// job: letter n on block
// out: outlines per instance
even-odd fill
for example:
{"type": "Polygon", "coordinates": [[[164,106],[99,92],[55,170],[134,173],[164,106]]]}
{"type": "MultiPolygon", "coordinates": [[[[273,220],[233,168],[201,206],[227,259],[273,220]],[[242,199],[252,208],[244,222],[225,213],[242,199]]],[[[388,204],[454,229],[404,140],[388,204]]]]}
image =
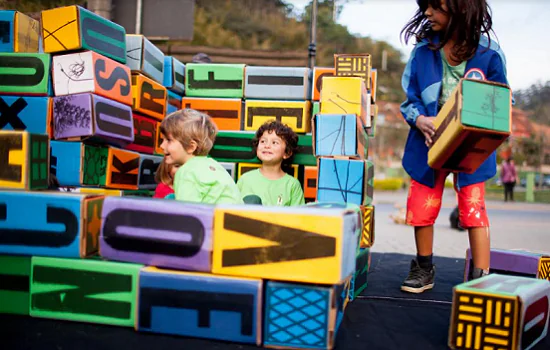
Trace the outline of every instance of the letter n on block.
{"type": "Polygon", "coordinates": [[[302,285],[267,281],[266,286],[264,313],[264,346],[272,348],[283,348],[332,349],[339,324],[339,317],[343,311],[342,292],[340,286],[324,286],[302,285]]]}
{"type": "Polygon", "coordinates": [[[337,209],[286,208],[238,206],[219,206],[215,208],[214,235],[213,273],[220,274],[309,283],[339,284],[353,272],[355,265],[355,255],[357,247],[359,225],[356,214],[351,210],[337,209]]]}
{"type": "Polygon", "coordinates": [[[548,331],[550,304],[550,284],[544,280],[524,277],[493,274],[458,285],[454,289],[450,331],[449,332],[449,346],[453,349],[485,349],[489,348],[518,349],[529,349],[544,338],[548,331]]]}
{"type": "Polygon", "coordinates": [[[214,207],[197,204],[186,204],[178,202],[138,198],[107,197],[104,202],[102,217],[103,223],[100,240],[100,250],[102,257],[115,260],[141,263],[149,265],[189,270],[210,272],[211,268],[212,240],[212,226],[214,214],[214,207]]]}
{"type": "Polygon", "coordinates": [[[133,327],[136,319],[135,314],[137,298],[139,270],[143,267],[142,265],[92,260],[80,260],[37,257],[32,257],[31,284],[31,305],[30,312],[31,316],[58,319],[133,327]]]}
{"type": "Polygon", "coordinates": [[[137,330],[149,332],[197,337],[255,344],[260,345],[261,341],[262,281],[258,279],[249,279],[219,276],[200,273],[191,273],[167,270],[162,270],[152,267],[147,267],[142,270],[140,274],[139,309],[137,330]]]}

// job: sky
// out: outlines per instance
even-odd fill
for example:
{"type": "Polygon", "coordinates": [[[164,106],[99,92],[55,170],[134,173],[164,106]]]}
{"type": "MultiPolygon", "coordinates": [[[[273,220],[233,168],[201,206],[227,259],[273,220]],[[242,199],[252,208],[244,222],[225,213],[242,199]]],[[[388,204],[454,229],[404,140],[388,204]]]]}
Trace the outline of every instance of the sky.
{"type": "MultiPolygon", "coordinates": [[[[508,77],[509,82],[513,90],[524,89],[538,82],[544,83],[550,80],[550,0],[488,0],[493,12],[493,28],[498,38],[499,43],[506,56],[508,77]]],[[[345,5],[338,19],[338,23],[346,26],[351,33],[389,42],[392,46],[402,51],[406,60],[409,56],[412,45],[405,45],[400,42],[399,34],[403,26],[414,14],[417,8],[416,1],[412,0],[355,0],[345,5]]],[[[287,0],[287,3],[293,4],[297,11],[302,11],[310,0],[287,0]]]]}

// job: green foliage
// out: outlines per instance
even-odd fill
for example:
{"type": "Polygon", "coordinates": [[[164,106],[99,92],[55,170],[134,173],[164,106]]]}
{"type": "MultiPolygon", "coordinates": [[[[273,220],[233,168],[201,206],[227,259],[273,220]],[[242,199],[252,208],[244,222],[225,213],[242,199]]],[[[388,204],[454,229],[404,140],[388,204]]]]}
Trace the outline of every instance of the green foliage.
{"type": "Polygon", "coordinates": [[[37,12],[48,9],[65,6],[73,5],[77,4],[78,5],[85,6],[87,0],[0,0],[0,9],[11,9],[26,13],[26,14],[37,12]]]}
{"type": "Polygon", "coordinates": [[[535,122],[550,125],[550,81],[548,81],[544,84],[540,83],[541,82],[532,85],[528,88],[524,90],[520,90],[514,93],[514,96],[516,100],[516,107],[525,110],[533,111],[534,113],[531,120],[535,122]]]}

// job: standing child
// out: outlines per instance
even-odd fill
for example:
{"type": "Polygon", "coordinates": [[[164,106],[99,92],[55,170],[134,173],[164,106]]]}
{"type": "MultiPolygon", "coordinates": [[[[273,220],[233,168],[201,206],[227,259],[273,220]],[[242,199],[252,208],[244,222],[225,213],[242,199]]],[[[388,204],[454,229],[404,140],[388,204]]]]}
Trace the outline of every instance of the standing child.
{"type": "MultiPolygon", "coordinates": [[[[403,159],[403,167],[412,178],[407,201],[407,224],[414,226],[417,254],[411,263],[410,271],[401,288],[404,292],[420,293],[434,286],[435,267],[432,263],[434,222],[439,214],[445,179],[449,173],[431,169],[427,163],[427,155],[435,130],[433,120],[462,77],[475,78],[507,84],[504,54],[490,36],[492,29],[491,11],[486,0],[417,0],[419,8],[414,17],[406,24],[401,33],[406,41],[415,36],[417,42],[403,74],[402,84],[408,98],[401,106],[402,113],[410,128],[403,159]]],[[[460,225],[468,230],[474,266],[472,279],[488,274],[490,253],[489,223],[484,202],[484,182],[496,174],[496,157],[494,153],[473,174],[459,173],[454,174],[455,189],[458,195],[460,225]]]]}
{"type": "Polygon", "coordinates": [[[263,205],[274,206],[293,206],[305,204],[303,192],[300,182],[295,178],[289,175],[282,170],[283,163],[289,163],[297,149],[298,136],[291,128],[278,121],[271,121],[263,124],[257,131],[252,143],[257,156],[262,163],[261,168],[250,171],[241,176],[237,184],[240,191],[243,196],[259,196],[263,205]]]}
{"type": "Polygon", "coordinates": [[[208,115],[191,109],[184,109],[172,113],[163,120],[160,127],[164,138],[161,147],[165,155],[164,161],[168,165],[181,164],[174,178],[175,200],[213,204],[242,204],[242,198],[234,181],[224,168],[216,160],[206,157],[213,146],[217,131],[216,126],[208,115]]]}
{"type": "Polygon", "coordinates": [[[157,186],[154,193],[153,198],[166,198],[173,199],[174,197],[173,183],[176,172],[179,168],[179,164],[174,164],[168,165],[163,158],[160,164],[155,175],[155,179],[158,185],[157,186]]]}

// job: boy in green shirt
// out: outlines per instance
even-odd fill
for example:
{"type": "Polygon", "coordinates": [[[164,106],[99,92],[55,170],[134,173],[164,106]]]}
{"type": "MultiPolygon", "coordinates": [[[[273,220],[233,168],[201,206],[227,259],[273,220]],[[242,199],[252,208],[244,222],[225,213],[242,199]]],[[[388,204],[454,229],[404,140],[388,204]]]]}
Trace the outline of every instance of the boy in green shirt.
{"type": "Polygon", "coordinates": [[[166,117],[161,124],[161,131],[164,137],[161,147],[165,155],[164,161],[169,165],[174,164],[181,164],[175,175],[173,186],[176,200],[212,204],[243,204],[242,197],[233,179],[221,165],[213,159],[206,157],[213,145],[217,132],[216,126],[208,115],[191,109],[183,109],[175,112],[166,117]]]}
{"type": "Polygon", "coordinates": [[[289,163],[297,148],[298,137],[292,129],[278,121],[271,121],[264,124],[258,129],[253,140],[253,146],[257,156],[262,163],[260,168],[243,174],[238,181],[237,185],[243,197],[252,196],[258,196],[261,200],[261,204],[269,206],[295,206],[305,204],[303,192],[301,185],[297,179],[289,175],[282,170],[282,165],[284,161],[289,163]]]}

